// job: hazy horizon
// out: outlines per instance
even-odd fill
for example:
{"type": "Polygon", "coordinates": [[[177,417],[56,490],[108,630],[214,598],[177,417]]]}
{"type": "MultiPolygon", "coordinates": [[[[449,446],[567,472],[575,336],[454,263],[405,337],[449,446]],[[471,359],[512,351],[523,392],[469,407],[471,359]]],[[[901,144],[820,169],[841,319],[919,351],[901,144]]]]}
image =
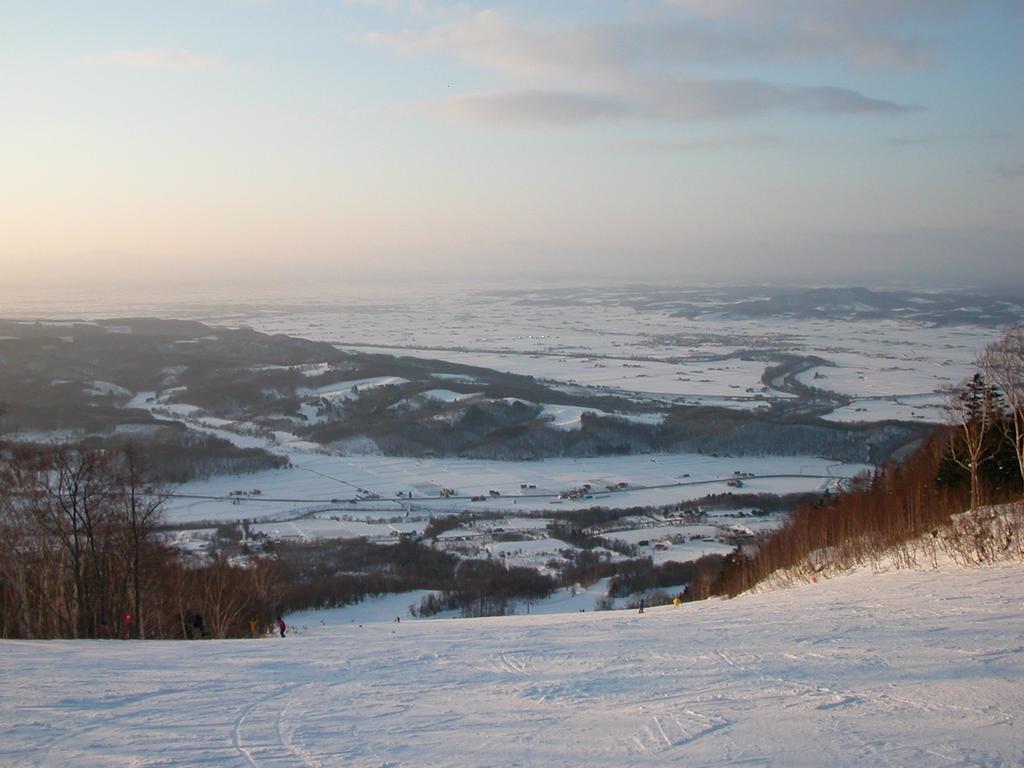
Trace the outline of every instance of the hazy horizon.
{"type": "Polygon", "coordinates": [[[432,0],[195,0],[141,4],[112,0],[77,6],[43,0],[7,9],[0,75],[6,117],[0,127],[0,262],[8,290],[210,284],[223,286],[357,280],[698,280],[885,285],[918,280],[921,286],[1024,290],[1024,11],[1011,0],[685,0],[449,3],[432,0]]]}
{"type": "Polygon", "coordinates": [[[1016,253],[941,259],[927,257],[896,259],[849,250],[837,266],[819,263],[824,257],[791,253],[760,266],[746,260],[743,254],[715,253],[707,257],[707,265],[685,264],[676,269],[655,263],[645,266],[640,258],[619,259],[628,263],[600,268],[593,263],[577,266],[562,261],[561,266],[533,266],[513,259],[509,264],[484,267],[404,267],[385,265],[362,268],[290,259],[282,263],[241,258],[175,266],[151,265],[140,268],[138,257],[88,258],[23,274],[8,271],[0,288],[0,304],[14,296],[37,298],[78,293],[118,295],[121,291],[148,292],[152,295],[213,292],[226,295],[237,289],[255,297],[307,292],[314,297],[336,292],[353,294],[385,288],[414,290],[419,286],[456,289],[595,287],[653,284],[663,288],[710,287],[865,287],[872,290],[973,291],[993,295],[1024,296],[1024,262],[1016,253]]]}

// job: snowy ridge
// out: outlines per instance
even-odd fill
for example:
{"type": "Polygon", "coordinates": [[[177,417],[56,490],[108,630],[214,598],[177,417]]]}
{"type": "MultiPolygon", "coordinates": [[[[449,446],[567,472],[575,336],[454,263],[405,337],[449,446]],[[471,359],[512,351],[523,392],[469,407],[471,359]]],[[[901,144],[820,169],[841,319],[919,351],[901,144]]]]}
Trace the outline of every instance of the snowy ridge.
{"type": "Polygon", "coordinates": [[[1020,618],[1024,587],[1020,564],[968,569],[955,567],[856,574],[782,591],[636,612],[583,613],[316,627],[282,639],[148,643],[113,641],[0,641],[0,732],[0,764],[45,766],[139,764],[226,766],[588,766],[998,766],[1024,763],[1019,720],[1024,709],[1024,657],[1020,618]]]}

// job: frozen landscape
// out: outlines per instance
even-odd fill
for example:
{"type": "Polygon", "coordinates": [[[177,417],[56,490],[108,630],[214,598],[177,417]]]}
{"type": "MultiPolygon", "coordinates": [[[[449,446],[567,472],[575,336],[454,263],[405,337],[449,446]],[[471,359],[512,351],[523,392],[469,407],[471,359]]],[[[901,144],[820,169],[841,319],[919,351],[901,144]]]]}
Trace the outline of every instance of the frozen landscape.
{"type": "Polygon", "coordinates": [[[98,0],[4,4],[0,41],[0,767],[465,768],[1024,768],[1024,100],[1020,99],[1022,0],[621,0],[557,2],[422,0],[98,0]]]}
{"type": "Polygon", "coordinates": [[[903,306],[891,307],[876,295],[886,312],[864,312],[863,305],[838,303],[834,312],[821,313],[812,305],[800,312],[741,314],[734,307],[770,303],[767,289],[668,288],[606,283],[592,286],[497,290],[489,284],[425,283],[320,287],[302,295],[295,289],[231,298],[198,289],[171,298],[161,293],[135,298],[72,294],[43,303],[16,296],[6,297],[4,315],[11,317],[91,320],[110,316],[114,306],[120,315],[183,318],[328,342],[345,349],[436,359],[532,376],[566,387],[606,393],[622,393],[654,402],[722,405],[735,408],[754,408],[793,395],[762,383],[767,355],[792,355],[821,358],[824,366],[807,366],[793,378],[799,383],[838,394],[850,403],[837,403],[830,418],[847,421],[894,419],[942,423],[941,391],[958,383],[969,372],[975,353],[998,334],[993,328],[1011,320],[1020,307],[1008,301],[989,301],[988,311],[919,313],[920,306],[941,305],[942,294],[924,292],[900,297],[903,306]]]}
{"type": "Polygon", "coordinates": [[[1024,764],[1020,717],[1024,707],[1024,638],[1020,619],[1024,585],[1019,564],[965,570],[945,564],[937,570],[873,572],[865,571],[783,591],[635,612],[572,613],[482,619],[391,622],[392,605],[374,615],[370,605],[347,621],[321,626],[316,615],[297,617],[289,638],[194,642],[16,641],[0,643],[0,674],[5,694],[0,701],[0,763],[7,765],[345,766],[664,766],[1007,766],[1024,764]]]}
{"type": "MultiPolygon", "coordinates": [[[[298,405],[292,416],[277,414],[275,427],[206,413],[177,382],[181,369],[167,368],[162,391],[131,391],[107,381],[83,382],[83,391],[207,435],[227,440],[240,448],[262,448],[288,459],[292,468],[199,480],[178,488],[166,511],[171,522],[285,519],[328,512],[386,515],[444,512],[462,508],[484,511],[537,511],[578,508],[595,504],[623,506],[669,504],[725,491],[735,472],[749,473],[745,491],[778,493],[820,490],[869,468],[864,462],[825,460],[809,455],[767,456],[732,445],[747,455],[673,454],[550,459],[526,462],[381,455],[372,439],[348,439],[325,444],[314,442],[309,430],[329,427],[369,393],[416,386],[387,368],[394,354],[529,376],[549,389],[585,398],[614,397],[635,409],[612,413],[599,407],[505,398],[504,402],[538,409],[538,420],[570,438],[581,431],[586,414],[656,429],[673,406],[693,405],[765,412],[770,408],[811,408],[828,422],[943,422],[945,389],[969,373],[974,355],[997,331],[978,323],[983,314],[949,324],[907,313],[934,300],[926,294],[910,297],[886,317],[860,316],[866,304],[838,305],[849,319],[807,311],[754,317],[737,314],[741,296],[757,297],[759,290],[665,289],[639,285],[497,291],[485,285],[424,285],[324,289],[302,298],[288,292],[230,301],[198,291],[175,297],[120,297],[114,305],[122,314],[151,313],[326,342],[338,348],[380,354],[377,376],[333,374],[328,363],[291,366],[309,384],[295,388],[298,405]],[[587,498],[559,499],[559,493],[588,483],[595,489],[587,498]],[[605,486],[623,483],[613,494],[605,486]]],[[[437,412],[435,419],[457,420],[474,404],[503,402],[483,397],[483,374],[437,372],[433,381],[391,406],[411,415],[437,412]]],[[[48,302],[49,327],[60,329],[76,318],[92,324],[111,312],[109,297],[71,295],[58,306],[48,302]]],[[[21,298],[5,308],[28,329],[43,307],[21,298]]],[[[252,371],[268,375],[289,373],[289,367],[266,362],[252,371]]],[[[217,343],[215,334],[179,342],[180,347],[217,343]]],[[[107,332],[123,334],[132,328],[107,322],[107,332]]],[[[122,434],[148,427],[123,424],[122,434]]],[[[48,434],[28,432],[21,437],[48,439],[48,434]]]]}
{"type": "Polygon", "coordinates": [[[166,505],[166,517],[173,522],[206,521],[271,518],[284,519],[329,512],[375,517],[469,509],[479,512],[553,512],[599,505],[621,507],[670,504],[730,491],[735,472],[749,472],[754,476],[743,480],[745,493],[792,493],[834,489],[843,481],[871,468],[866,465],[837,463],[811,457],[716,457],[693,454],[671,454],[583,459],[552,459],[536,462],[490,461],[361,456],[341,457],[311,453],[289,452],[292,468],[202,480],[177,486],[166,505]],[[594,484],[594,492],[574,499],[559,499],[559,493],[586,483],[594,484]],[[441,487],[452,487],[460,493],[451,497],[439,497],[441,487]],[[628,483],[624,489],[608,490],[609,484],[628,483]],[[367,492],[382,498],[366,501],[367,492]],[[471,501],[481,494],[484,500],[471,501]]]}
{"type": "MultiPolygon", "coordinates": [[[[100,414],[93,435],[166,441],[168,435],[216,440],[236,452],[254,451],[265,457],[242,473],[201,470],[167,487],[165,541],[204,558],[228,550],[241,563],[250,549],[358,538],[383,546],[423,536],[433,517],[458,514],[460,523],[432,545],[464,558],[489,558],[555,575],[582,547],[548,534],[547,525],[588,509],[647,510],[606,529],[597,525],[587,533],[610,538],[621,551],[597,548],[610,561],[643,556],[658,565],[721,554],[783,524],[787,508],[753,509],[776,495],[834,492],[924,435],[928,425],[946,420],[944,389],[961,380],[1012,304],[985,298],[967,317],[948,308],[952,298],[941,293],[893,294],[856,289],[855,303],[841,290],[595,285],[534,288],[428,284],[322,287],[305,295],[289,289],[230,299],[198,290],[170,296],[66,296],[59,302],[9,301],[0,354],[25,354],[25,370],[44,365],[42,380],[28,379],[7,399],[42,398],[37,409],[7,416],[10,427],[33,415],[53,420],[45,388],[74,408],[100,414]],[[227,531],[240,538],[225,550],[227,531]],[[81,371],[100,359],[91,378],[81,371]]],[[[75,439],[89,430],[17,429],[13,436],[21,441],[75,439]]],[[[559,610],[577,610],[579,601],[561,601],[559,610]]]]}

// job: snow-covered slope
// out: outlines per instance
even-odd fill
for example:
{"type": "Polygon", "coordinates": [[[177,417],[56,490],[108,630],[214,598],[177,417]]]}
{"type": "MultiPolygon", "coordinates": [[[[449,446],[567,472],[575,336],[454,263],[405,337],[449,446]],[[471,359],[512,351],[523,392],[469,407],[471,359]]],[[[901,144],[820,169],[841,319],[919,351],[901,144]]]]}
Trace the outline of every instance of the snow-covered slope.
{"type": "Polygon", "coordinates": [[[969,570],[947,567],[934,571],[865,572],[779,592],[646,611],[522,616],[497,619],[355,624],[313,628],[284,639],[189,642],[0,642],[0,765],[352,766],[773,766],[1007,766],[1024,764],[1024,619],[1024,570],[1017,564],[969,570]]]}

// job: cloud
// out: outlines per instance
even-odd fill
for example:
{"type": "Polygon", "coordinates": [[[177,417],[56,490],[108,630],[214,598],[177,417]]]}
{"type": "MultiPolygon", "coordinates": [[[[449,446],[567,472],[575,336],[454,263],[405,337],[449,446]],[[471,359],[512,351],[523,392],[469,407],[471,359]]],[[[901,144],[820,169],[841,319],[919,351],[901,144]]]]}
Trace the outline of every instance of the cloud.
{"type": "MultiPolygon", "coordinates": [[[[686,69],[697,66],[832,61],[870,68],[904,68],[925,66],[932,58],[921,40],[891,29],[885,13],[865,13],[858,4],[826,0],[812,2],[760,0],[678,0],[674,6],[621,22],[583,23],[558,26],[543,22],[523,23],[504,11],[489,9],[464,14],[446,24],[367,34],[365,40],[407,54],[430,52],[442,53],[507,74],[533,76],[559,72],[562,76],[586,73],[592,77],[620,76],[623,70],[679,68],[686,69]]],[[[934,0],[935,7],[963,5],[959,0],[934,0]]],[[[919,3],[894,1],[895,6],[919,3]]],[[[867,6],[880,6],[868,0],[867,6]]]]}
{"type": "Polygon", "coordinates": [[[739,133],[701,137],[688,137],[670,140],[651,140],[635,141],[628,143],[627,148],[651,152],[678,152],[716,150],[739,148],[775,147],[783,143],[780,137],[772,135],[739,133]]]}
{"type": "Polygon", "coordinates": [[[939,144],[1008,142],[1012,137],[1011,133],[1001,132],[980,132],[976,133],[941,134],[926,136],[900,136],[891,138],[886,143],[891,146],[898,147],[908,147],[927,146],[939,144]]]}
{"type": "Polygon", "coordinates": [[[894,114],[909,111],[915,107],[867,97],[852,90],[829,87],[781,86],[757,80],[721,80],[704,79],[649,84],[631,92],[607,92],[603,93],[537,90],[498,91],[457,96],[433,103],[430,108],[443,114],[480,122],[521,125],[570,125],[614,119],[632,118],[682,123],[743,119],[780,112],[820,114],[894,114]]]}
{"type": "Polygon", "coordinates": [[[679,81],[652,87],[651,109],[668,119],[678,121],[694,121],[744,118],[776,112],[794,112],[820,114],[896,114],[909,111],[915,107],[869,97],[849,89],[826,86],[802,86],[780,85],[754,79],[740,80],[703,79],[679,81]]]}
{"type": "Polygon", "coordinates": [[[348,7],[365,9],[384,12],[394,15],[405,14],[414,17],[427,17],[431,16],[444,18],[465,9],[460,5],[453,5],[442,0],[344,0],[344,5],[348,7]]]}
{"type": "Polygon", "coordinates": [[[363,38],[366,43],[391,49],[402,56],[439,55],[494,73],[507,87],[446,99],[431,106],[439,112],[480,121],[526,124],[574,124],[627,117],[678,122],[741,119],[782,112],[824,115],[898,115],[915,107],[830,84],[785,84],[754,78],[695,76],[692,72],[714,70],[716,65],[784,58],[809,54],[815,46],[832,49],[825,41],[795,43],[793,38],[770,31],[755,36],[712,20],[679,18],[676,11],[669,17],[617,23],[592,23],[558,26],[524,23],[499,10],[485,10],[465,14],[454,21],[393,31],[367,32],[363,38]]]}
{"type": "Polygon", "coordinates": [[[1015,180],[1024,178],[1024,163],[1017,163],[1015,164],[1006,164],[996,167],[995,172],[998,177],[1005,180],[1015,180]]]}
{"type": "MultiPolygon", "coordinates": [[[[760,21],[798,16],[815,19],[876,21],[899,20],[908,16],[942,18],[972,5],[977,0],[667,0],[668,5],[687,9],[703,16],[738,18],[748,21],[760,21]]],[[[1010,0],[1004,0],[1003,4],[1010,5],[1010,0]]]]}
{"type": "Polygon", "coordinates": [[[632,106],[610,95],[548,91],[508,91],[462,95],[435,103],[434,108],[445,114],[477,121],[497,123],[570,125],[599,120],[627,117],[635,110],[632,106]]]}
{"type": "MultiPolygon", "coordinates": [[[[735,34],[746,36],[754,40],[774,40],[781,50],[788,49],[793,55],[841,57],[861,67],[874,68],[926,67],[931,61],[932,56],[925,41],[906,31],[909,25],[904,22],[925,21],[941,24],[949,21],[971,5],[971,0],[666,0],[668,5],[687,12],[691,18],[724,26],[735,34]]],[[[995,0],[995,5],[1010,4],[1001,0],[995,0]]]]}
{"type": "Polygon", "coordinates": [[[226,68],[228,62],[220,56],[195,52],[185,49],[135,49],[114,51],[105,58],[119,65],[137,68],[180,72],[193,71],[207,71],[226,68]]]}

